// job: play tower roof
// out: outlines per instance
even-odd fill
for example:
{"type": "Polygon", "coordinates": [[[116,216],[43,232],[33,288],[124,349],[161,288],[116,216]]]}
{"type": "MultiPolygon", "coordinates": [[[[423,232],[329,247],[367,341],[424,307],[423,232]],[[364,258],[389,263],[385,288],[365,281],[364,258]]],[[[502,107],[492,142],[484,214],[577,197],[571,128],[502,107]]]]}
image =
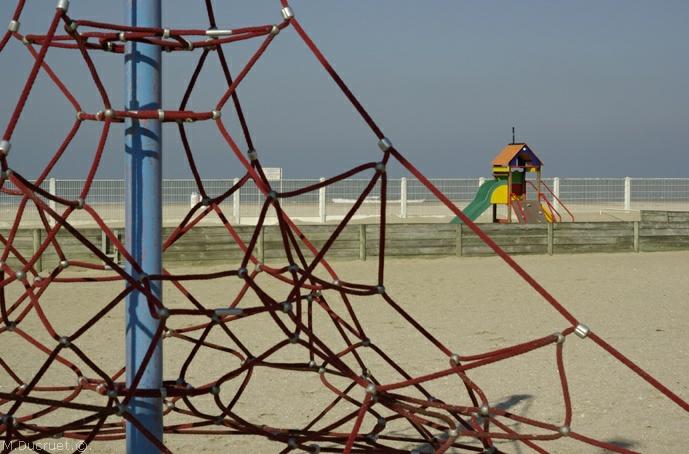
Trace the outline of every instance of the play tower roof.
{"type": "Polygon", "coordinates": [[[516,143],[507,145],[492,161],[492,166],[505,167],[534,167],[539,168],[542,166],[542,162],[535,154],[526,143],[516,143]]]}

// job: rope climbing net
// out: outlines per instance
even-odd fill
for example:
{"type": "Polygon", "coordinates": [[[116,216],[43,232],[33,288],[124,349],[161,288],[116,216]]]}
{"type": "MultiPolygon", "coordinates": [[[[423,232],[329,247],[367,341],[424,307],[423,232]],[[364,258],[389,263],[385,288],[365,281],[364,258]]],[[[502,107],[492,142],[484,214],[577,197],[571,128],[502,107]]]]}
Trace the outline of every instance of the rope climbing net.
{"type": "Polygon", "coordinates": [[[281,0],[281,23],[225,30],[218,27],[211,1],[205,0],[209,26],[207,30],[133,27],[71,18],[66,0],[60,0],[45,35],[21,34],[20,21],[25,1],[19,0],[8,28],[0,43],[0,52],[13,40],[22,44],[33,58],[32,67],[0,141],[1,192],[21,199],[13,226],[0,234],[0,340],[12,336],[24,343],[26,351],[38,351],[44,357],[35,376],[24,377],[2,358],[6,343],[0,344],[0,367],[16,386],[0,393],[0,434],[6,442],[3,450],[57,436],[88,443],[125,438],[125,420],[133,425],[164,453],[171,451],[131,415],[128,405],[135,396],[163,398],[166,420],[173,416],[184,421],[164,424],[165,433],[251,435],[267,437],[287,451],[294,449],[329,452],[407,452],[402,446],[425,445],[436,451],[501,452],[495,441],[512,439],[539,452],[547,452],[547,441],[565,437],[615,452],[632,452],[624,448],[586,436],[572,429],[572,406],[563,357],[563,344],[571,334],[594,342],[687,412],[689,405],[578,320],[417,170],[383,133],[299,23],[286,0],[281,0]],[[457,354],[425,328],[393,298],[394,290],[385,288],[386,166],[395,161],[408,171],[564,318],[563,330],[522,343],[474,355],[457,354]],[[175,124],[201,199],[163,241],[163,251],[176,244],[206,217],[216,216],[243,253],[240,263],[217,272],[144,274],[141,266],[89,202],[89,193],[112,128],[128,119],[153,120],[175,124]],[[298,35],[372,131],[380,147],[381,160],[365,163],[321,182],[292,191],[276,192],[263,172],[236,90],[281,33],[290,30],[298,35]],[[124,367],[112,375],[93,352],[81,350],[81,340],[97,334],[97,325],[133,291],[144,293],[151,314],[159,320],[141,371],[159,342],[174,339],[190,346],[178,372],[159,389],[143,388],[138,373],[129,386],[123,381],[124,367]],[[93,53],[124,54],[126,41],[154,45],[170,52],[201,53],[177,110],[118,110],[113,107],[93,59],[93,53]],[[560,425],[537,420],[494,406],[480,385],[470,378],[472,370],[543,348],[554,348],[565,412],[560,425]],[[11,168],[11,142],[37,77],[43,71],[76,111],[75,122],[38,177],[31,180],[11,168]],[[273,368],[295,374],[316,374],[333,399],[303,427],[271,427],[242,415],[238,408],[256,368],[273,368]],[[372,341],[360,318],[354,298],[379,298],[435,347],[434,354],[446,360],[444,368],[425,375],[412,374],[372,341]],[[377,282],[372,285],[342,280],[325,257],[366,198],[379,191],[380,215],[377,282]],[[318,248],[280,207],[284,201],[364,173],[372,173],[369,182],[343,218],[318,248]],[[124,289],[112,300],[99,302],[98,313],[69,333],[59,333],[45,310],[42,296],[55,284],[122,281],[124,289]],[[211,197],[205,189],[186,133],[192,122],[213,122],[245,175],[222,194],[211,197]],[[70,200],[54,196],[40,187],[66,153],[84,122],[95,122],[102,127],[94,158],[78,199],[70,200]],[[53,47],[78,51],[101,97],[102,111],[84,112],[76,95],[48,64],[46,56],[53,47]],[[263,195],[263,203],[254,231],[246,242],[221,210],[221,203],[251,181],[263,195]],[[194,112],[186,108],[205,64],[214,53],[220,64],[227,85],[213,109],[194,112]],[[285,260],[278,266],[261,263],[256,252],[261,229],[270,210],[276,212],[285,260]],[[233,359],[235,365],[208,383],[187,383],[188,372],[203,349],[233,359]],[[283,335],[278,343],[258,351],[233,328],[240,322],[261,315],[283,335]],[[88,213],[133,271],[129,272],[69,221],[76,210],[88,213]],[[15,243],[24,212],[33,205],[46,232],[34,254],[22,254],[15,243]],[[239,278],[240,290],[221,308],[196,297],[190,287],[193,282],[215,283],[239,278]],[[258,48],[233,78],[224,50],[233,42],[260,40],[258,48]],[[167,307],[151,288],[151,283],[170,283],[187,304],[185,308],[167,307]],[[96,260],[71,260],[58,240],[68,234],[91,252],[96,260]],[[456,379],[457,397],[451,401],[434,397],[429,386],[451,378],[456,379]],[[367,367],[366,358],[372,355],[395,371],[398,379],[382,381],[367,367]],[[220,115],[230,102],[246,148],[241,148],[225,124],[230,115],[220,115]],[[46,381],[53,369],[68,370],[77,377],[74,385],[51,384],[46,381]],[[289,346],[299,348],[304,360],[284,363],[272,358],[289,346]],[[24,325],[29,314],[36,316],[52,344],[31,333],[24,325]],[[49,251],[59,258],[54,267],[40,274],[36,263],[49,251]],[[266,279],[288,286],[287,297],[270,294],[266,279]],[[319,334],[328,331],[338,335],[345,348],[336,348],[319,334]],[[9,286],[20,286],[19,296],[9,296],[9,286]],[[209,340],[211,333],[224,335],[222,343],[209,340]],[[254,306],[246,304],[249,295],[260,303],[254,306]],[[517,421],[525,431],[511,428],[517,421]]]}

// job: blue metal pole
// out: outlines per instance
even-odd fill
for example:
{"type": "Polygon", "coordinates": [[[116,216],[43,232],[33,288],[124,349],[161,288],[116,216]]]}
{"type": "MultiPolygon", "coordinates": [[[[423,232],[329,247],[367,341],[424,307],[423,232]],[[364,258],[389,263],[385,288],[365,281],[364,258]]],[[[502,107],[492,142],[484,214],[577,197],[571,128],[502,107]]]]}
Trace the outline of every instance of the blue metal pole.
{"type": "MultiPolygon", "coordinates": [[[[161,270],[161,237],[162,219],[161,186],[162,137],[161,122],[157,120],[126,120],[125,151],[126,158],[125,181],[126,190],[125,213],[125,232],[127,248],[146,274],[159,274],[161,270]]],[[[127,42],[125,54],[126,80],[126,110],[157,110],[161,108],[161,49],[157,46],[127,42]]],[[[151,316],[145,295],[140,292],[132,292],[126,300],[126,382],[130,385],[140,367],[160,321],[151,316]]],[[[159,440],[163,438],[162,402],[160,398],[134,398],[130,403],[128,412],[159,440]]],[[[134,26],[161,27],[161,0],[127,0],[127,23],[134,26]]],[[[162,344],[159,343],[144,372],[138,388],[147,389],[159,389],[162,385],[162,344]]],[[[131,423],[126,424],[126,447],[129,454],[158,453],[158,449],[131,423]]],[[[151,287],[156,296],[162,300],[162,286],[160,282],[152,282],[151,287]]],[[[130,265],[127,272],[137,277],[130,265]]]]}

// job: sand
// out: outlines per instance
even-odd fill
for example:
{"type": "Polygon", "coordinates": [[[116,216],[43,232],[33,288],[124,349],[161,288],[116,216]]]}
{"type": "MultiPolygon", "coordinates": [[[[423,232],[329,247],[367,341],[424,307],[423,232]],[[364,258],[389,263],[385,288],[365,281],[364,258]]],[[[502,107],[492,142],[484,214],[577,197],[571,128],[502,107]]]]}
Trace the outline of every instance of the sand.
{"type": "MultiPolygon", "coordinates": [[[[689,280],[687,276],[689,252],[664,253],[525,256],[516,259],[582,321],[683,398],[689,401],[689,280]]],[[[386,291],[422,324],[453,350],[468,355],[507,346],[563,330],[569,324],[497,258],[406,259],[386,260],[386,291]]],[[[565,343],[565,362],[573,403],[572,430],[640,452],[686,452],[689,444],[689,415],[589,340],[570,336],[565,343]]],[[[560,424],[564,411],[555,362],[555,349],[552,345],[534,352],[471,371],[470,376],[487,394],[492,404],[521,415],[560,424]]],[[[284,372],[257,367],[246,393],[234,409],[244,418],[277,427],[300,427],[316,415],[333,397],[314,372],[284,372]]],[[[354,306],[371,340],[414,376],[447,367],[447,359],[377,296],[353,299],[354,306]]],[[[48,319],[60,334],[69,334],[94,314],[123,287],[121,283],[86,283],[77,285],[53,284],[41,300],[48,319]]],[[[118,307],[75,343],[108,373],[113,374],[123,365],[123,306],[118,307]]],[[[166,444],[175,452],[219,452],[278,453],[285,446],[254,436],[166,435],[166,444]]],[[[47,356],[12,333],[0,333],[0,357],[25,380],[31,379],[47,356]]],[[[202,385],[237,367],[240,361],[229,355],[202,350],[191,365],[185,380],[194,385],[202,385]]],[[[257,316],[230,325],[251,350],[259,351],[285,337],[267,317],[257,316]]],[[[187,287],[207,307],[225,306],[240,286],[239,279],[231,278],[213,283],[193,282],[187,287]]],[[[376,260],[333,262],[341,279],[352,282],[375,283],[376,260]]],[[[191,344],[174,338],[165,340],[165,379],[175,379],[191,344]]],[[[438,397],[458,403],[469,403],[456,377],[439,380],[431,387],[438,397]]],[[[554,453],[595,453],[603,451],[567,438],[539,445],[554,453]]],[[[326,319],[319,313],[316,318],[318,335],[336,349],[344,345],[326,319]]],[[[74,384],[74,376],[62,366],[54,366],[41,383],[74,384]]],[[[44,332],[35,314],[28,316],[21,327],[50,346],[55,344],[44,332]]],[[[398,378],[373,355],[364,355],[373,373],[382,381],[394,381],[398,378]]],[[[94,443],[87,453],[124,453],[123,441],[94,443]]],[[[289,345],[274,361],[307,361],[302,347],[289,345]]],[[[166,285],[165,300],[170,307],[189,307],[171,285],[166,285]]],[[[502,451],[513,453],[533,452],[521,443],[503,442],[498,445],[502,451]]],[[[69,412],[46,416],[37,423],[55,423],[84,414],[69,412]]],[[[265,278],[260,281],[275,295],[283,294],[287,289],[265,278]]],[[[0,369],[0,392],[15,387],[10,377],[0,369]]],[[[191,325],[189,318],[172,317],[168,325],[174,328],[191,325]]],[[[229,345],[227,336],[214,330],[208,339],[229,345]]],[[[13,301],[20,289],[14,284],[7,288],[8,300],[13,301]]],[[[236,385],[224,386],[221,398],[229,400],[236,385]]],[[[71,355],[90,378],[96,375],[71,355]]],[[[256,298],[248,296],[243,304],[250,306],[257,304],[256,298]]],[[[81,401],[103,402],[86,393],[81,401]]],[[[364,390],[354,390],[352,396],[363,399],[364,390]]],[[[173,416],[165,421],[171,423],[187,420],[173,416]]],[[[516,423],[514,430],[530,430],[516,423]]],[[[352,410],[351,406],[341,409],[340,415],[352,410]]]]}

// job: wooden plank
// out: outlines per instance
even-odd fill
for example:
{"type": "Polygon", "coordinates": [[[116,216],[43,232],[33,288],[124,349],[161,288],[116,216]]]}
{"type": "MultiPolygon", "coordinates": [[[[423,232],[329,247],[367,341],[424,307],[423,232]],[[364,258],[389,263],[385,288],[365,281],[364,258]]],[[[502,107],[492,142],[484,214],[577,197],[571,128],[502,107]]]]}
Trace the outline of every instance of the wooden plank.
{"type": "Polygon", "coordinates": [[[420,256],[427,255],[444,256],[451,255],[452,250],[450,252],[447,247],[427,246],[421,246],[414,248],[400,248],[396,247],[386,248],[385,253],[386,256],[420,256]]]}
{"type": "MultiPolygon", "coordinates": [[[[342,250],[340,249],[354,250],[358,251],[360,247],[359,240],[352,241],[336,241],[330,246],[329,250],[342,250]]],[[[270,251],[284,251],[284,245],[280,242],[274,242],[270,243],[266,242],[265,247],[266,254],[270,251]]],[[[307,255],[312,253],[309,249],[302,245],[300,245],[299,248],[303,254],[307,255]]],[[[313,244],[317,250],[321,250],[326,242],[317,242],[313,244]]]]}
{"type": "MultiPolygon", "coordinates": [[[[454,230],[454,225],[449,223],[404,223],[400,224],[390,223],[386,223],[386,232],[391,232],[421,231],[423,230],[435,232],[435,231],[440,232],[444,231],[453,232],[454,230]]],[[[368,224],[377,228],[379,225],[368,224]]]]}
{"type": "MultiPolygon", "coordinates": [[[[390,240],[411,241],[411,242],[418,241],[424,241],[428,239],[439,239],[445,241],[454,243],[456,240],[456,234],[454,231],[453,234],[448,236],[442,235],[431,235],[433,234],[412,236],[404,235],[386,234],[385,237],[386,240],[390,240]]],[[[372,234],[369,230],[367,233],[367,240],[379,240],[380,236],[377,234],[372,234]]]]}
{"type": "MultiPolygon", "coordinates": [[[[418,245],[427,246],[425,245],[434,246],[442,246],[450,248],[454,248],[454,241],[449,241],[442,239],[427,238],[423,240],[394,239],[386,239],[385,243],[386,247],[413,247],[418,245]]],[[[377,239],[367,239],[367,244],[377,246],[381,242],[377,239]]]]}
{"type": "Polygon", "coordinates": [[[234,244],[228,243],[219,244],[215,243],[182,243],[180,244],[176,244],[167,249],[165,252],[192,252],[196,251],[200,252],[205,251],[225,251],[229,252],[242,250],[234,244]]]}
{"type": "Polygon", "coordinates": [[[554,254],[568,253],[570,254],[587,253],[622,252],[633,252],[633,243],[630,241],[626,243],[610,244],[603,245],[595,244],[569,245],[556,245],[554,248],[554,254]]]}
{"type": "Polygon", "coordinates": [[[689,227],[689,224],[679,223],[659,222],[641,221],[639,225],[643,228],[684,228],[689,227]]]}
{"type": "Polygon", "coordinates": [[[553,225],[553,228],[557,231],[570,231],[577,230],[575,231],[590,230],[599,231],[633,229],[633,221],[618,221],[616,222],[586,222],[564,223],[558,223],[553,225]]]}
{"type": "MultiPolygon", "coordinates": [[[[428,238],[442,238],[450,241],[454,241],[456,234],[454,229],[450,232],[438,232],[437,234],[431,231],[415,232],[416,231],[402,232],[392,232],[386,231],[385,236],[387,238],[415,240],[422,240],[428,238]]],[[[368,230],[367,234],[367,238],[374,239],[380,238],[380,232],[376,229],[374,230],[368,230]]]]}
{"type": "Polygon", "coordinates": [[[665,224],[669,227],[665,228],[641,228],[640,233],[641,236],[678,236],[689,235],[689,228],[676,228],[670,227],[677,224],[665,224]]]}
{"type": "Polygon", "coordinates": [[[163,262],[194,261],[202,260],[206,261],[233,260],[243,257],[243,253],[223,251],[205,251],[183,252],[176,252],[170,251],[163,254],[163,262]]]}
{"type": "MultiPolygon", "coordinates": [[[[317,241],[326,241],[332,236],[334,229],[330,231],[325,231],[313,232],[301,230],[305,238],[312,242],[317,241]]],[[[358,238],[358,228],[356,229],[346,229],[337,236],[338,239],[357,240],[358,238]]],[[[271,231],[266,228],[264,235],[266,241],[282,241],[282,237],[279,231],[271,231]]],[[[296,235],[295,236],[298,240],[300,238],[296,235]]]]}
{"type": "MultiPolygon", "coordinates": [[[[201,237],[197,236],[186,235],[182,237],[177,239],[176,239],[173,245],[182,244],[209,243],[218,244],[236,244],[234,239],[230,235],[220,236],[201,237]]],[[[248,243],[251,238],[247,238],[245,242],[248,243]]]]}
{"type": "Polygon", "coordinates": [[[639,226],[639,231],[641,236],[656,235],[685,235],[689,234],[689,223],[688,225],[677,223],[673,224],[669,223],[661,224],[656,222],[652,223],[641,223],[639,226]]]}
{"type": "MultiPolygon", "coordinates": [[[[359,239],[354,240],[337,240],[331,245],[331,249],[337,249],[346,248],[359,249],[359,239]]],[[[283,243],[278,241],[265,241],[264,246],[265,250],[273,250],[277,249],[281,250],[284,249],[283,243]]],[[[316,248],[320,249],[325,245],[325,241],[316,241],[312,243],[316,248]]],[[[299,244],[299,248],[304,252],[308,251],[308,248],[302,244],[299,244]]]]}
{"type": "Polygon", "coordinates": [[[547,226],[543,224],[520,224],[516,223],[508,224],[491,223],[489,224],[478,224],[481,230],[489,234],[499,232],[505,232],[516,231],[520,232],[537,231],[542,231],[544,234],[547,229],[547,226]]]}
{"type": "MultiPolygon", "coordinates": [[[[519,255],[532,254],[543,254],[547,253],[547,245],[521,245],[517,246],[513,245],[502,246],[502,249],[511,254],[519,255]]],[[[493,250],[487,246],[464,246],[462,254],[468,256],[481,256],[494,255],[493,250]]]]}
{"type": "Polygon", "coordinates": [[[643,252],[667,251],[678,250],[689,250],[689,237],[679,237],[675,238],[661,237],[642,237],[640,240],[640,250],[643,252]]]}
{"type": "Polygon", "coordinates": [[[587,234],[598,235],[617,234],[621,232],[633,232],[633,222],[617,224],[600,226],[600,228],[578,228],[577,226],[573,226],[566,229],[562,229],[554,226],[555,235],[574,235],[572,234],[581,235],[587,234]]]}
{"type": "MultiPolygon", "coordinates": [[[[495,243],[502,246],[503,245],[547,245],[547,237],[496,237],[492,238],[495,243]]],[[[469,237],[465,236],[463,240],[464,245],[471,246],[485,244],[483,240],[476,236],[469,237]]]]}
{"type": "Polygon", "coordinates": [[[670,211],[672,212],[668,212],[668,222],[673,223],[689,223],[689,212],[676,212],[670,211]]]}
{"type": "MultiPolygon", "coordinates": [[[[193,243],[235,243],[235,241],[230,235],[222,236],[201,237],[195,236],[188,236],[186,235],[182,237],[177,239],[173,244],[193,243]]],[[[241,238],[244,244],[248,244],[251,238],[241,238]]]]}
{"type": "MultiPolygon", "coordinates": [[[[12,243],[12,247],[17,250],[23,255],[26,256],[31,256],[33,249],[33,241],[32,241],[28,243],[12,243]]],[[[0,250],[4,250],[5,248],[4,244],[0,244],[0,250]]],[[[14,252],[10,252],[11,255],[14,252]]]]}
{"type": "MultiPolygon", "coordinates": [[[[28,260],[33,255],[34,247],[34,242],[33,231],[30,229],[21,229],[17,231],[12,243],[12,247],[17,250],[17,254],[28,260]]],[[[22,265],[21,263],[16,257],[14,252],[10,251],[9,255],[6,261],[7,265],[14,269],[22,265]]],[[[6,241],[8,238],[9,230],[3,230],[2,235],[6,241]]],[[[4,251],[6,247],[4,244],[0,243],[0,250],[4,251]]]]}
{"type": "MultiPolygon", "coordinates": [[[[325,254],[326,259],[333,258],[359,258],[359,249],[357,248],[355,249],[338,249],[330,250],[325,254]]],[[[284,259],[285,255],[283,250],[266,250],[265,255],[266,260],[275,259],[284,259]]],[[[307,260],[312,259],[314,256],[311,254],[304,254],[307,260]]]]}
{"type": "Polygon", "coordinates": [[[588,244],[595,245],[616,244],[622,242],[628,242],[633,244],[633,235],[628,235],[624,236],[604,237],[572,237],[564,239],[555,238],[554,245],[584,245],[588,244]]]}
{"type": "MultiPolygon", "coordinates": [[[[544,229],[542,232],[537,232],[523,233],[517,232],[507,233],[505,232],[497,234],[488,234],[489,238],[496,240],[500,239],[504,240],[508,240],[512,238],[538,238],[547,239],[547,230],[544,229]]],[[[478,238],[480,237],[472,232],[467,232],[466,227],[463,234],[465,239],[470,238],[478,238]]]]}
{"type": "MultiPolygon", "coordinates": [[[[205,234],[208,233],[224,232],[227,234],[229,234],[225,226],[221,225],[196,225],[189,233],[205,234]]],[[[254,226],[241,226],[233,225],[233,227],[237,233],[242,234],[249,234],[255,230],[254,226]]],[[[172,233],[177,227],[164,227],[162,230],[163,234],[168,235],[172,233]]]]}
{"type": "Polygon", "coordinates": [[[640,240],[641,244],[648,244],[652,243],[665,244],[676,244],[681,245],[686,244],[689,240],[689,236],[674,236],[670,237],[664,236],[656,236],[654,237],[641,237],[640,240]]]}
{"type": "Polygon", "coordinates": [[[642,222],[668,222],[668,212],[666,211],[646,210],[642,210],[640,214],[642,222]]]}
{"type": "Polygon", "coordinates": [[[553,240],[555,244],[566,244],[570,243],[575,244],[579,244],[583,241],[599,242],[611,238],[626,237],[633,238],[633,230],[628,232],[616,232],[612,234],[608,235],[601,234],[589,235],[569,235],[565,236],[557,235],[554,236],[553,240]]]}
{"type": "MultiPolygon", "coordinates": [[[[174,247],[179,245],[198,244],[236,244],[232,237],[226,236],[228,237],[203,238],[187,236],[178,239],[168,247],[174,247]]],[[[248,240],[244,243],[248,245],[248,240]]]]}
{"type": "MultiPolygon", "coordinates": [[[[30,257],[32,255],[33,247],[33,241],[29,242],[31,243],[25,244],[18,244],[14,243],[12,244],[13,248],[17,250],[20,254],[26,257],[30,257]]],[[[5,250],[5,245],[0,242],[0,250],[5,250]]],[[[14,254],[11,250],[10,252],[10,257],[14,254]]]]}

